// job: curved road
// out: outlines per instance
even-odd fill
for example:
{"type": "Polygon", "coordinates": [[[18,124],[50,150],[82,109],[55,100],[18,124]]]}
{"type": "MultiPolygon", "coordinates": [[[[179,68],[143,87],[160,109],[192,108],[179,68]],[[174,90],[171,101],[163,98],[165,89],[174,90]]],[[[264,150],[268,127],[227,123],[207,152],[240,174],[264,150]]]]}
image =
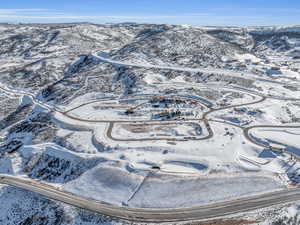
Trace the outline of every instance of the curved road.
{"type": "MultiPolygon", "coordinates": [[[[208,135],[203,137],[191,136],[187,136],[172,138],[163,137],[159,138],[130,138],[122,139],[113,137],[112,132],[114,125],[117,122],[110,122],[106,134],[107,132],[107,137],[115,141],[129,141],[133,142],[140,141],[158,141],[162,140],[167,141],[177,141],[200,140],[204,140],[212,138],[214,134],[207,119],[193,119],[199,121],[203,121],[204,124],[208,132],[208,135]]],[[[189,120],[180,121],[181,120],[168,120],[168,122],[187,123],[189,120]]],[[[147,123],[149,122],[153,123],[156,122],[156,123],[161,121],[147,121],[147,123]]],[[[190,120],[190,121],[194,121],[192,120],[190,120]]],[[[143,121],[142,121],[143,123],[145,122],[143,121]]]]}
{"type": "MultiPolygon", "coordinates": [[[[247,77],[247,79],[256,81],[259,80],[266,82],[268,82],[285,85],[287,84],[283,82],[273,81],[275,80],[264,78],[263,80],[260,75],[252,73],[246,72],[240,72],[226,69],[210,68],[190,68],[186,67],[170,66],[159,65],[147,64],[139,64],[114,60],[109,58],[108,54],[101,52],[103,53],[93,53],[92,55],[96,58],[105,63],[113,64],[121,66],[130,66],[140,68],[147,68],[162,69],[180,71],[193,72],[197,72],[211,74],[217,74],[240,78],[247,77]],[[252,78],[255,77],[257,78],[252,78]]],[[[292,86],[300,88],[300,85],[296,84],[289,84],[289,86],[292,86]]]]}
{"type": "Polygon", "coordinates": [[[0,183],[17,187],[37,193],[52,199],[95,212],[112,217],[125,220],[137,222],[152,223],[174,222],[208,220],[242,213],[272,206],[300,201],[300,188],[295,188],[257,195],[223,202],[204,205],[198,207],[177,209],[147,209],[131,208],[120,206],[111,205],[85,198],[66,192],[54,188],[37,181],[31,179],[19,178],[7,175],[0,175],[0,183]]]}
{"type": "MultiPolygon", "coordinates": [[[[292,126],[284,125],[280,126],[276,125],[255,125],[257,126],[253,126],[245,128],[244,129],[244,135],[247,140],[261,147],[266,148],[271,148],[273,150],[282,152],[285,150],[282,148],[275,147],[267,145],[266,145],[260,142],[253,138],[253,137],[250,133],[250,132],[252,129],[261,128],[292,128],[296,128],[300,129],[300,126],[292,126]]],[[[289,154],[291,154],[290,152],[289,154]]]]}

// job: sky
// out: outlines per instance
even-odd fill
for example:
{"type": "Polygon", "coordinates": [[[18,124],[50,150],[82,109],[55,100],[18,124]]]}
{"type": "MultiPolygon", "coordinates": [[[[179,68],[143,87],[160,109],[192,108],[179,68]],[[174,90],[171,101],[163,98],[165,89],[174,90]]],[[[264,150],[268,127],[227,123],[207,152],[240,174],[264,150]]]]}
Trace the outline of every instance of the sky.
{"type": "Polygon", "coordinates": [[[300,0],[3,0],[0,5],[0,22],[52,23],[63,22],[81,22],[104,23],[114,23],[127,22],[148,23],[187,24],[197,26],[247,26],[290,25],[300,25],[300,0]]]}

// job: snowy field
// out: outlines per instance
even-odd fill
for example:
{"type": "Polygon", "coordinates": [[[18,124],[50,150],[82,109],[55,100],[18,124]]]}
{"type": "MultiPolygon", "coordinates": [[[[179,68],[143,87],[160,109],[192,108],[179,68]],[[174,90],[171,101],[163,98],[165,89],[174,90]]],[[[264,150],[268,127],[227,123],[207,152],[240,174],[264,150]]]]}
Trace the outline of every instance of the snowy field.
{"type": "MultiPolygon", "coordinates": [[[[252,130],[251,129],[251,134],[255,137],[260,139],[263,143],[268,143],[268,145],[276,147],[280,147],[285,149],[288,151],[300,156],[300,141],[299,143],[300,133],[299,128],[257,128],[252,130]]],[[[298,126],[300,126],[299,123],[298,126]]],[[[295,126],[297,125],[296,123],[295,126]]]]}
{"type": "Polygon", "coordinates": [[[148,138],[177,138],[175,137],[182,138],[189,137],[202,138],[208,135],[207,130],[203,122],[197,122],[189,121],[185,120],[184,122],[174,122],[170,123],[166,122],[162,123],[136,123],[132,124],[128,123],[118,123],[114,125],[112,132],[112,136],[115,138],[122,139],[126,140],[126,138],[133,138],[137,139],[148,138]]]}
{"type": "Polygon", "coordinates": [[[63,189],[70,192],[84,196],[88,198],[94,199],[112,204],[122,205],[126,205],[137,208],[172,208],[191,207],[214,202],[229,200],[239,197],[261,193],[271,192],[285,187],[277,181],[269,177],[263,175],[259,176],[252,175],[246,176],[242,174],[230,177],[223,176],[211,178],[206,177],[170,175],[151,172],[138,172],[131,170],[118,168],[109,166],[99,166],[85,173],[79,178],[64,185],[63,189]]]}

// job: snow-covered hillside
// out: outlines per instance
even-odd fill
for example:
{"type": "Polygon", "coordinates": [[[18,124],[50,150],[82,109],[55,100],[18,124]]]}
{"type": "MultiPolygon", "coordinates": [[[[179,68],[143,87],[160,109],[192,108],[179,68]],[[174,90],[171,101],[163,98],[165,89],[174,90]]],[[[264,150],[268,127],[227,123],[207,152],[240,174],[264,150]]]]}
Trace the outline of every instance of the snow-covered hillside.
{"type": "MultiPolygon", "coordinates": [[[[224,27],[197,27],[174,25],[128,24],[101,25],[84,23],[80,24],[0,24],[0,168],[0,173],[35,179],[62,190],[110,204],[140,208],[170,208],[191,207],[290,188],[300,183],[299,160],[300,150],[298,140],[300,125],[300,32],[299,26],[234,28],[224,27]]],[[[66,205],[17,188],[0,185],[0,224],[18,224],[22,225],[57,224],[71,225],[118,224],[124,223],[66,205]]],[[[299,209],[295,205],[288,208],[273,208],[259,213],[240,216],[271,224],[286,221],[298,221],[299,209]],[[275,218],[271,215],[278,212],[282,215],[275,218]]]]}

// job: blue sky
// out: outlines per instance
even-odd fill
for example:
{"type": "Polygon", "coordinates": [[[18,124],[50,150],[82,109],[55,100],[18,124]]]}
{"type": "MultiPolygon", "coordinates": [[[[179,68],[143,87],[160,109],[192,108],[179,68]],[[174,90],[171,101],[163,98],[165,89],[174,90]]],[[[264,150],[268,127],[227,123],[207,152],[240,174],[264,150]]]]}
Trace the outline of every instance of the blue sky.
{"type": "Polygon", "coordinates": [[[0,22],[93,22],[97,23],[116,22],[162,23],[177,24],[204,25],[231,25],[238,26],[269,25],[293,25],[300,24],[300,0],[204,0],[120,0],[9,0],[4,0],[0,6],[0,22]]]}

